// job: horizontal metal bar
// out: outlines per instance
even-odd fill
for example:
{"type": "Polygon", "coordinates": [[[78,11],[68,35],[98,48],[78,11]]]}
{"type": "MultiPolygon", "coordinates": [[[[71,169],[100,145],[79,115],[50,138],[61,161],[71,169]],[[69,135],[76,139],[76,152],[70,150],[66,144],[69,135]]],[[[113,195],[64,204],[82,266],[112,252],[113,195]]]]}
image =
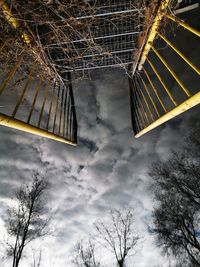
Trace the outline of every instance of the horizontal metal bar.
{"type": "MultiPolygon", "coordinates": [[[[89,41],[98,40],[102,39],[111,38],[123,36],[132,35],[138,34],[141,32],[139,31],[135,31],[133,32],[129,32],[117,34],[112,35],[108,35],[96,37],[90,38],[85,38],[72,41],[67,42],[63,42],[59,43],[60,45],[72,43],[86,42],[89,41]]],[[[55,44],[51,44],[50,47],[59,45],[57,43],[55,44]]]]}
{"type": "Polygon", "coordinates": [[[66,72],[80,71],[93,69],[97,69],[110,67],[117,66],[121,66],[133,63],[132,60],[131,62],[119,63],[109,65],[97,66],[92,67],[80,68],[68,70],[66,72]]]}
{"type": "Polygon", "coordinates": [[[115,51],[109,52],[111,51],[96,54],[91,54],[83,56],[83,58],[92,57],[104,55],[106,55],[110,53],[111,54],[124,53],[134,51],[134,49],[127,49],[125,50],[121,50],[115,51]]]}
{"type": "Polygon", "coordinates": [[[136,139],[137,138],[143,135],[153,129],[164,123],[173,118],[177,116],[195,106],[199,104],[200,104],[200,92],[198,92],[190,98],[185,101],[181,104],[170,111],[166,114],[161,117],[140,132],[135,135],[136,139]]]}
{"type": "Polygon", "coordinates": [[[16,119],[11,118],[8,116],[0,113],[0,125],[6,126],[29,133],[37,135],[43,137],[51,139],[57,141],[75,146],[76,146],[76,143],[59,136],[54,134],[38,128],[34,126],[28,124],[24,122],[20,121],[16,119]]]}
{"type": "MultiPolygon", "coordinates": [[[[129,52],[137,50],[132,48],[130,49],[121,50],[113,51],[109,51],[109,50],[106,52],[99,53],[93,54],[83,55],[82,58],[92,57],[96,56],[107,55],[108,53],[113,54],[122,53],[129,52]]],[[[58,62],[62,62],[69,59],[70,58],[63,58],[61,59],[57,59],[54,61],[58,62]]],[[[80,54],[85,52],[83,51],[84,52],[80,52],[80,54]]]]}
{"type": "Polygon", "coordinates": [[[171,20],[175,22],[179,25],[191,32],[199,37],[200,37],[200,31],[197,30],[192,27],[177,17],[169,14],[165,15],[171,20]]]}
{"type": "Polygon", "coordinates": [[[79,20],[83,19],[92,18],[99,17],[110,16],[120,14],[124,14],[129,13],[136,12],[139,10],[137,9],[129,9],[127,10],[122,10],[111,12],[104,13],[89,15],[85,16],[75,17],[75,19],[79,20]]]}
{"type": "Polygon", "coordinates": [[[190,11],[199,7],[200,5],[199,3],[196,3],[182,8],[180,8],[174,11],[174,13],[175,15],[190,11]]]}

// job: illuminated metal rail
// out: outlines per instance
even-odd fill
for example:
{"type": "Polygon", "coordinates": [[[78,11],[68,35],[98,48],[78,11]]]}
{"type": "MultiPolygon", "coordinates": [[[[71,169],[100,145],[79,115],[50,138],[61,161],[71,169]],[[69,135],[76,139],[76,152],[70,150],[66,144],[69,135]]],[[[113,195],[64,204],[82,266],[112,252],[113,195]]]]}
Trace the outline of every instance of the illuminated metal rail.
{"type": "Polygon", "coordinates": [[[160,27],[163,21],[165,21],[165,29],[167,28],[166,21],[167,21],[174,25],[179,27],[179,33],[178,37],[181,38],[180,34],[190,34],[190,37],[197,39],[200,37],[200,32],[189,25],[178,17],[167,12],[170,1],[161,1],[161,2],[154,20],[150,28],[149,28],[146,40],[137,59],[132,68],[132,77],[129,82],[133,131],[136,138],[141,136],[153,129],[200,103],[200,70],[184,52],[175,43],[168,38],[166,32],[168,31],[160,27]],[[189,74],[190,81],[189,85],[184,82],[175,67],[170,61],[164,51],[160,51],[157,47],[158,42],[165,45],[170,52],[175,54],[175,56],[180,64],[186,66],[189,74]],[[198,86],[192,89],[193,80],[194,78],[198,86]],[[169,80],[173,81],[169,85],[169,80]]]}
{"type": "Polygon", "coordinates": [[[65,84],[50,80],[44,81],[44,79],[38,77],[37,65],[34,63],[30,64],[27,72],[23,73],[20,68],[24,63],[24,55],[21,55],[18,60],[11,69],[5,76],[0,85],[0,125],[2,125],[20,130],[65,143],[72,145],[76,145],[77,141],[77,125],[74,101],[72,89],[71,75],[68,72],[68,80],[65,84]]]}
{"type": "Polygon", "coordinates": [[[137,9],[126,9],[128,10],[123,10],[115,11],[104,13],[98,13],[90,15],[85,16],[75,17],[77,20],[84,19],[99,17],[104,17],[116,15],[129,13],[136,12],[137,12],[137,9]]]}

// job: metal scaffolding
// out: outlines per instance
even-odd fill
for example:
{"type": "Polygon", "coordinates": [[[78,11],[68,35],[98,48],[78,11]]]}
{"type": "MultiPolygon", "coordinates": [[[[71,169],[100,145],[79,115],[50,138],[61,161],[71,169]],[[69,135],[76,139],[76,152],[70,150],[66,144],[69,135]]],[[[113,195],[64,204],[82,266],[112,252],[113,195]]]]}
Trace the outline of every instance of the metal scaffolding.
{"type": "MultiPolygon", "coordinates": [[[[194,63],[185,52],[168,34],[174,30],[180,38],[188,32],[191,34],[190,39],[195,37],[198,46],[200,32],[176,16],[188,9],[184,1],[180,10],[176,9],[178,5],[176,0],[155,0],[151,1],[143,0],[100,0],[26,1],[22,4],[16,0],[0,0],[0,64],[1,68],[0,99],[0,124],[73,145],[77,144],[77,125],[75,107],[73,95],[73,79],[80,76],[84,77],[85,73],[94,69],[118,66],[124,68],[129,76],[133,129],[136,137],[140,136],[175,116],[196,105],[200,102],[199,83],[194,89],[180,77],[175,65],[166,55],[172,53],[177,56],[176,60],[180,65],[185,64],[189,68],[188,73],[191,80],[198,81],[200,72],[198,64],[194,63]]],[[[192,5],[189,9],[197,8],[197,1],[192,0],[192,5]]]]}

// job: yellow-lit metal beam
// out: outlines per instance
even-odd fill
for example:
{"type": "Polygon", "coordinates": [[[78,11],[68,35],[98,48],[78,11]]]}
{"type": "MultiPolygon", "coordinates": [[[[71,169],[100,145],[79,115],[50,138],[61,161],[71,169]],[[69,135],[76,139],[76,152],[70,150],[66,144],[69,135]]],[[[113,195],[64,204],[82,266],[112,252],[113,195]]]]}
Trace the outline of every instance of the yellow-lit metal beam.
{"type": "Polygon", "coordinates": [[[144,67],[143,66],[143,70],[151,86],[153,90],[161,105],[165,112],[167,112],[167,109],[166,109],[164,104],[157,91],[149,75],[144,67]]]}
{"type": "Polygon", "coordinates": [[[159,37],[161,37],[175,52],[190,66],[199,76],[200,74],[200,69],[194,65],[191,61],[187,59],[183,53],[174,45],[168,40],[165,36],[158,32],[159,33],[157,33],[159,37]]]}
{"type": "Polygon", "coordinates": [[[171,0],[163,0],[165,1],[161,1],[160,5],[157,11],[157,13],[155,17],[149,32],[148,35],[146,42],[141,53],[141,56],[139,61],[137,65],[138,67],[139,68],[135,67],[139,70],[141,70],[143,65],[146,60],[146,56],[147,57],[151,47],[150,46],[151,42],[152,44],[156,36],[157,32],[158,29],[162,20],[166,13],[166,9],[169,5],[171,0]]]}
{"type": "Polygon", "coordinates": [[[147,58],[147,61],[156,75],[162,85],[167,93],[174,104],[176,107],[177,105],[177,103],[169,90],[163,80],[160,75],[151,61],[147,58]]]}
{"type": "Polygon", "coordinates": [[[188,97],[192,96],[191,95],[187,88],[185,86],[182,82],[178,77],[176,74],[170,66],[157,50],[155,49],[153,45],[150,45],[152,49],[157,56],[163,64],[171,74],[174,78],[176,81],[180,86],[188,97]]]}
{"type": "Polygon", "coordinates": [[[143,135],[153,129],[164,123],[173,118],[184,112],[197,105],[200,103],[200,92],[198,92],[190,98],[185,101],[181,104],[170,111],[151,124],[146,128],[144,129],[140,132],[135,135],[136,139],[137,138],[143,135]]]}
{"type": "MultiPolygon", "coordinates": [[[[0,0],[0,8],[1,8],[4,15],[6,19],[11,26],[16,29],[21,27],[20,26],[19,21],[14,17],[9,7],[5,1],[4,0],[0,0]]],[[[24,41],[28,44],[32,43],[31,42],[30,36],[27,33],[23,32],[22,33],[22,37],[24,41]]]]}
{"type": "Polygon", "coordinates": [[[51,139],[57,141],[75,146],[76,146],[76,143],[54,134],[38,128],[34,126],[30,125],[26,123],[12,118],[6,115],[0,113],[0,125],[2,125],[13,128],[19,130],[29,133],[37,135],[43,137],[51,139]]]}
{"type": "Polygon", "coordinates": [[[166,17],[173,21],[177,23],[179,25],[191,32],[199,37],[200,37],[200,31],[197,30],[192,27],[183,21],[178,18],[178,17],[172,15],[171,16],[168,12],[166,16],[168,16],[166,17]]]}
{"type": "Polygon", "coordinates": [[[156,112],[158,117],[160,117],[160,114],[152,97],[149,91],[147,86],[142,77],[140,77],[141,80],[146,91],[153,106],[156,112]]]}
{"type": "Polygon", "coordinates": [[[141,103],[139,104],[142,110],[142,114],[144,114],[143,118],[144,116],[145,119],[144,120],[145,124],[144,122],[145,127],[149,125],[149,121],[144,107],[144,103],[142,101],[138,92],[137,91],[136,89],[135,95],[138,96],[138,103],[141,103]]]}
{"type": "Polygon", "coordinates": [[[139,90],[139,91],[141,94],[147,108],[149,112],[150,116],[152,120],[153,122],[154,120],[154,118],[149,105],[145,96],[143,92],[141,91],[143,90],[139,90]]]}

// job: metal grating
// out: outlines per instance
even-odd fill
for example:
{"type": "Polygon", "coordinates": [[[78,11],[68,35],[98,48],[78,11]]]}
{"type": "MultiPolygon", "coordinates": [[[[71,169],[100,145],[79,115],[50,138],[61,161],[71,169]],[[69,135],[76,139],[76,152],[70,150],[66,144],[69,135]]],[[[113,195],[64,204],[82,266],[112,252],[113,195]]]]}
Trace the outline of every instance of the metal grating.
{"type": "Polygon", "coordinates": [[[109,66],[119,65],[126,68],[128,64],[133,62],[132,54],[137,45],[138,35],[140,32],[140,21],[142,14],[142,0],[139,5],[135,0],[124,0],[123,2],[118,0],[99,0],[95,1],[86,1],[81,9],[79,5],[69,9],[70,17],[79,22],[79,29],[73,35],[73,40],[66,42],[62,42],[49,45],[50,53],[57,67],[62,69],[62,73],[70,71],[78,71],[109,66]],[[62,50],[68,51],[67,56],[62,50]]]}

